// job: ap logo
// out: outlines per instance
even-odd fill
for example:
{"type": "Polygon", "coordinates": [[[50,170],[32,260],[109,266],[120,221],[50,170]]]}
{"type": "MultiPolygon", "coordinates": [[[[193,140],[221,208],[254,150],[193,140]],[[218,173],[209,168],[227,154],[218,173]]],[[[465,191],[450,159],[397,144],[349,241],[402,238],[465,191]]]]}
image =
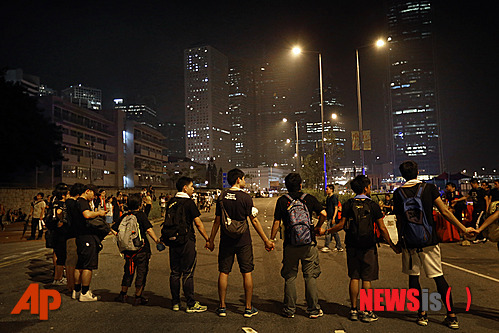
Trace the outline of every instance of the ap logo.
{"type": "Polygon", "coordinates": [[[48,320],[48,310],[54,310],[59,309],[61,302],[61,297],[60,293],[56,290],[46,289],[48,290],[39,290],[39,284],[30,284],[10,314],[19,314],[23,310],[31,310],[31,314],[39,314],[40,320],[48,320]],[[52,297],[52,302],[49,302],[49,297],[52,297]]]}

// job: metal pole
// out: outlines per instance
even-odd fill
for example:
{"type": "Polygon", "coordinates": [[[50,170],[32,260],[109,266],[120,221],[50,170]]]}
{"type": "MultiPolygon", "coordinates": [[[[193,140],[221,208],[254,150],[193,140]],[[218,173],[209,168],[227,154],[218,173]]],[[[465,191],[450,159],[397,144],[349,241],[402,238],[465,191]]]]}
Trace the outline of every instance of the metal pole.
{"type": "Polygon", "coordinates": [[[362,119],[361,96],[360,80],[359,59],[359,53],[357,48],[356,50],[356,68],[357,90],[357,94],[358,112],[359,134],[359,145],[361,161],[362,169],[362,174],[365,175],[364,160],[364,151],[363,134],[362,119]]]}
{"type": "Polygon", "coordinates": [[[300,172],[299,171],[301,167],[301,164],[299,156],[299,138],[298,123],[299,122],[295,121],[295,125],[296,141],[296,172],[300,172]]]}
{"type": "Polygon", "coordinates": [[[326,156],[324,140],[324,110],[323,105],[324,101],[323,96],[323,87],[322,68],[322,64],[321,53],[319,53],[319,70],[320,92],[320,97],[321,123],[322,145],[323,158],[324,174],[324,191],[326,190],[327,184],[327,175],[326,160],[326,156]]]}

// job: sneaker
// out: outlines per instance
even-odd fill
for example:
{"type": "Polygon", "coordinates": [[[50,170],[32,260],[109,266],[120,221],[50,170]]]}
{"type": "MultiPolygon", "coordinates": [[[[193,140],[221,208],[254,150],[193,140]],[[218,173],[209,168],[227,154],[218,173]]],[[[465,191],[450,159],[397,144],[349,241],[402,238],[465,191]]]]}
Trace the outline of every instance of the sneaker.
{"type": "Polygon", "coordinates": [[[187,307],[186,310],[187,313],[196,313],[203,312],[207,310],[207,306],[201,305],[197,300],[194,305],[191,307],[187,307]]]}
{"type": "Polygon", "coordinates": [[[485,243],[487,240],[488,239],[484,238],[482,239],[477,239],[473,241],[473,244],[485,243]]]}
{"type": "Polygon", "coordinates": [[[338,251],[339,252],[344,252],[344,249],[343,248],[339,248],[338,251]]]}
{"type": "Polygon", "coordinates": [[[172,306],[172,310],[175,311],[179,311],[180,309],[180,304],[175,304],[172,306]]]}
{"type": "Polygon", "coordinates": [[[323,312],[322,309],[319,309],[319,311],[317,313],[309,314],[309,318],[312,319],[316,319],[323,316],[323,312]]]}
{"type": "Polygon", "coordinates": [[[74,289],[72,292],[72,299],[77,300],[79,299],[81,292],[76,292],[74,289]]]}
{"type": "Polygon", "coordinates": [[[448,327],[454,329],[459,329],[459,325],[457,317],[454,317],[446,316],[443,323],[448,327]]]}
{"type": "Polygon", "coordinates": [[[224,307],[221,307],[217,308],[215,312],[216,312],[216,314],[220,317],[226,317],[227,315],[226,308],[224,307]]]}
{"type": "Polygon", "coordinates": [[[295,317],[294,313],[291,313],[283,310],[282,315],[283,317],[288,318],[293,318],[295,317]]]}
{"type": "Polygon", "coordinates": [[[98,301],[98,296],[96,296],[89,290],[86,294],[80,293],[79,297],[79,301],[82,302],[87,302],[98,301]]]}
{"type": "Polygon", "coordinates": [[[338,252],[338,249],[337,248],[333,248],[332,251],[333,252],[338,252]]]}
{"type": "Polygon", "coordinates": [[[470,246],[471,244],[472,243],[468,240],[463,240],[461,244],[463,246],[470,246]]]}
{"type": "Polygon", "coordinates": [[[254,307],[250,308],[252,309],[245,309],[244,313],[244,317],[249,318],[258,314],[258,310],[254,307]]]}
{"type": "Polygon", "coordinates": [[[360,320],[364,322],[373,322],[378,320],[378,316],[371,311],[363,311],[365,312],[361,312],[360,320]]]}
{"type": "Polygon", "coordinates": [[[418,325],[423,326],[427,326],[428,324],[428,318],[426,313],[424,314],[418,314],[417,323],[418,325]]]}
{"type": "Polygon", "coordinates": [[[144,305],[148,303],[148,299],[141,296],[135,296],[134,303],[133,301],[133,306],[135,306],[144,305]]]}
{"type": "Polygon", "coordinates": [[[352,309],[350,310],[349,319],[353,321],[357,321],[359,319],[358,316],[358,311],[356,309],[352,309]]]}
{"type": "Polygon", "coordinates": [[[321,252],[326,253],[332,251],[327,247],[323,247],[321,250],[321,252]]]}
{"type": "Polygon", "coordinates": [[[62,286],[67,284],[61,279],[62,280],[54,280],[52,283],[52,285],[57,286],[62,286]]]}
{"type": "Polygon", "coordinates": [[[117,302],[126,303],[128,298],[129,297],[125,294],[121,293],[114,299],[117,302]]]}

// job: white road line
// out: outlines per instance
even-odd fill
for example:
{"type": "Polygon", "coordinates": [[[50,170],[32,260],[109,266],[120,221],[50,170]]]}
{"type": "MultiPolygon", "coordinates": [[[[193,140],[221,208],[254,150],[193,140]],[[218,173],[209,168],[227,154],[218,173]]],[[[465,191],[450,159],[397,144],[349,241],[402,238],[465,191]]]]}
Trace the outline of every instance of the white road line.
{"type": "Polygon", "coordinates": [[[499,283],[499,279],[498,279],[473,271],[448,263],[442,261],[442,264],[446,265],[453,268],[466,272],[480,277],[488,279],[495,282],[499,283]]]}

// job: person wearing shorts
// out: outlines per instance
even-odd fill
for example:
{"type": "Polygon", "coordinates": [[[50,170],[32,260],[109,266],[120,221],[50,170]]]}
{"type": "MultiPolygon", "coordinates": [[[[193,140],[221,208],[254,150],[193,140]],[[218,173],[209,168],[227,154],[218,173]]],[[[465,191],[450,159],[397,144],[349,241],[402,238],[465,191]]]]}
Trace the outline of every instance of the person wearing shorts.
{"type": "MultiPolygon", "coordinates": [[[[436,226],[433,216],[433,205],[437,207],[443,217],[468,236],[475,231],[473,228],[465,228],[443,202],[435,185],[431,184],[424,184],[416,178],[419,172],[417,163],[413,161],[405,161],[399,167],[402,177],[406,180],[406,184],[394,191],[394,210],[397,220],[397,226],[399,238],[399,243],[402,248],[402,272],[409,275],[409,288],[419,289],[419,300],[421,305],[421,289],[419,278],[423,270],[428,278],[434,279],[438,290],[443,300],[446,296],[449,288],[450,288],[443,274],[438,236],[436,230],[436,226]],[[421,200],[425,216],[429,224],[432,228],[432,233],[427,242],[422,248],[411,248],[405,245],[403,236],[402,227],[404,223],[408,223],[404,211],[404,193],[407,198],[415,197],[419,188],[424,185],[421,195],[421,200]]],[[[455,329],[459,328],[458,320],[455,314],[451,309],[453,308],[452,296],[450,294],[449,301],[444,303],[447,308],[447,315],[444,320],[444,324],[449,327],[455,329]]],[[[422,326],[428,326],[428,320],[426,312],[419,309],[418,312],[417,323],[422,326]]]]}
{"type": "Polygon", "coordinates": [[[373,231],[376,224],[383,239],[386,241],[395,253],[400,253],[399,247],[395,246],[390,237],[387,229],[383,221],[383,214],[379,205],[370,199],[371,189],[371,184],[369,178],[364,175],[360,175],[350,182],[351,188],[355,192],[356,196],[345,203],[342,213],[342,218],[339,224],[326,231],[326,233],[333,233],[343,229],[347,222],[345,237],[347,260],[348,275],[350,279],[349,288],[351,307],[349,319],[353,321],[360,320],[364,322],[372,322],[378,320],[378,316],[372,311],[363,311],[359,312],[357,309],[357,300],[360,289],[360,282],[362,279],[362,289],[372,289],[372,281],[378,280],[379,274],[377,243],[376,234],[373,232],[372,236],[368,238],[364,238],[360,241],[359,234],[355,232],[356,228],[349,226],[354,223],[359,224],[355,210],[365,210],[369,223],[373,223],[373,231]]]}
{"type": "MultiPolygon", "coordinates": [[[[254,268],[253,259],[252,241],[248,227],[240,237],[234,238],[226,234],[223,228],[221,232],[219,253],[218,257],[219,273],[218,286],[220,303],[219,307],[216,311],[221,318],[227,316],[225,303],[229,272],[231,272],[234,261],[234,256],[237,256],[239,268],[243,278],[245,293],[245,306],[244,317],[249,318],[259,313],[258,310],[252,306],[252,295],[253,287],[252,272],[254,268]]],[[[216,212],[216,216],[207,246],[212,252],[214,248],[214,240],[220,226],[222,213],[222,204],[229,218],[239,221],[247,221],[249,217],[253,226],[265,244],[266,249],[269,251],[273,249],[274,245],[267,237],[264,232],[259,221],[256,217],[258,211],[253,206],[252,198],[241,189],[245,186],[244,172],[238,169],[231,169],[227,175],[227,180],[232,187],[228,190],[223,192],[217,201],[216,212]]]]}

